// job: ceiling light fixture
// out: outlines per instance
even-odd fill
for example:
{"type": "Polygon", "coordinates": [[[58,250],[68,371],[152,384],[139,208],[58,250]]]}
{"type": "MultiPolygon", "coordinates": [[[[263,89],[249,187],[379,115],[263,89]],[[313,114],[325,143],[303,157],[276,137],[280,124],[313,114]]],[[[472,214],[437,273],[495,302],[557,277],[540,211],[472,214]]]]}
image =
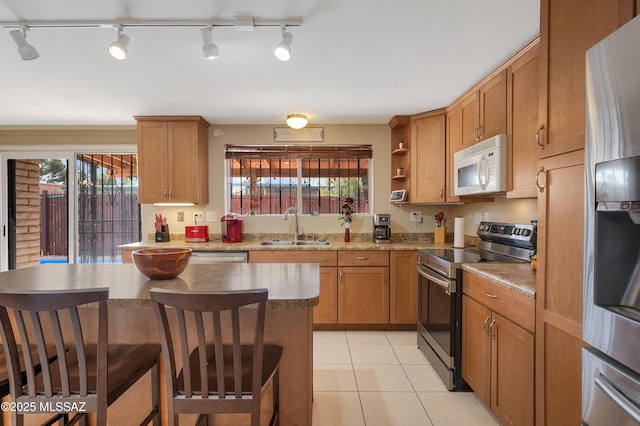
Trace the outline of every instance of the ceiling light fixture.
{"type": "Polygon", "coordinates": [[[40,56],[38,52],[32,45],[28,43],[26,39],[27,27],[21,27],[21,29],[10,31],[10,35],[11,35],[18,48],[18,52],[22,59],[23,60],[32,60],[37,58],[40,56]]]}
{"type": "Polygon", "coordinates": [[[289,114],[288,116],[287,114],[286,124],[290,127],[294,129],[300,129],[304,128],[307,124],[308,123],[307,116],[303,114],[289,114]]]}
{"type": "Polygon", "coordinates": [[[203,40],[203,54],[208,60],[218,56],[217,46],[213,43],[212,34],[213,27],[232,27],[239,31],[254,31],[256,27],[277,27],[282,29],[282,39],[274,52],[279,59],[284,61],[289,60],[292,35],[286,31],[287,27],[298,26],[302,25],[302,18],[270,19],[260,19],[249,16],[238,16],[231,19],[185,20],[131,20],[127,19],[116,21],[0,21],[0,27],[14,29],[10,33],[17,45],[22,59],[26,60],[38,58],[39,54],[26,40],[26,30],[41,29],[94,29],[115,28],[118,32],[118,39],[109,45],[109,53],[118,60],[126,60],[129,38],[123,32],[125,28],[153,28],[200,27],[203,40]]]}
{"type": "Polygon", "coordinates": [[[277,58],[282,61],[288,61],[291,56],[291,47],[292,37],[291,33],[286,31],[286,25],[282,27],[282,39],[280,43],[275,47],[274,53],[277,58]]]}
{"type": "Polygon", "coordinates": [[[117,40],[110,44],[108,50],[111,56],[116,59],[121,61],[126,59],[128,53],[127,46],[129,42],[129,37],[124,34],[123,31],[122,25],[116,25],[115,27],[118,32],[118,36],[117,40]]]}
{"type": "Polygon", "coordinates": [[[213,27],[209,26],[200,30],[203,42],[202,50],[203,54],[203,58],[209,60],[214,60],[219,56],[219,52],[218,48],[213,41],[212,34],[213,27]]]}

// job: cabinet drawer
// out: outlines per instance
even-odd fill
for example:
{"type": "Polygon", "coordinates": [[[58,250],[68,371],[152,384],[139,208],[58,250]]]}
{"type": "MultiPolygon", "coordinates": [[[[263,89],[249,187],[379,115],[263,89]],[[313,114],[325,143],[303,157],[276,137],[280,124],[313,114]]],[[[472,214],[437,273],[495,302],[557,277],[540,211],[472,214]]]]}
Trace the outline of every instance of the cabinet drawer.
{"type": "Polygon", "coordinates": [[[381,251],[373,250],[360,250],[356,251],[338,251],[338,266],[389,266],[389,251],[385,250],[381,251]]]}
{"type": "Polygon", "coordinates": [[[496,284],[475,274],[464,271],[463,292],[493,311],[503,316],[511,321],[532,332],[535,332],[535,300],[496,284]]]}
{"type": "Polygon", "coordinates": [[[313,250],[288,250],[266,251],[260,251],[256,250],[249,253],[249,263],[318,263],[322,266],[336,266],[337,262],[337,251],[313,250]]]}

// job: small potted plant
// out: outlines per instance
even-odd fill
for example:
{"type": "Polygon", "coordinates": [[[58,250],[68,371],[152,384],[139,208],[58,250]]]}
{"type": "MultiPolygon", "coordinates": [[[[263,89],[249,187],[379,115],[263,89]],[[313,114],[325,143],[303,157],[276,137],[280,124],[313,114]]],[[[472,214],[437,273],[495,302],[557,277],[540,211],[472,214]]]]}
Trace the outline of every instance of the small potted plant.
{"type": "Polygon", "coordinates": [[[398,166],[396,169],[396,175],[399,176],[403,176],[404,174],[404,168],[402,166],[398,166]]]}
{"type": "Polygon", "coordinates": [[[404,139],[400,139],[398,143],[398,148],[400,149],[404,149],[405,145],[404,139]]]}

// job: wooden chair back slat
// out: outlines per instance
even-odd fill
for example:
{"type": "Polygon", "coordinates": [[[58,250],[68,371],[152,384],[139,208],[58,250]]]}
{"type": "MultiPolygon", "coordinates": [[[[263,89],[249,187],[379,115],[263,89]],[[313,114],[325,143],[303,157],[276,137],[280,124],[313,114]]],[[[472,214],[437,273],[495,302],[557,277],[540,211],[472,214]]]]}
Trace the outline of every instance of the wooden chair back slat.
{"type": "Polygon", "coordinates": [[[177,315],[180,340],[181,348],[181,357],[184,371],[185,371],[184,377],[185,385],[185,395],[188,399],[192,397],[192,388],[191,373],[189,359],[189,353],[184,310],[180,309],[176,310],[177,315]]]}
{"type": "Polygon", "coordinates": [[[239,310],[236,306],[231,311],[233,341],[233,357],[234,379],[235,398],[242,398],[242,373],[243,369],[242,362],[240,334],[239,310]]]}
{"type": "Polygon", "coordinates": [[[226,391],[224,377],[224,367],[223,344],[220,311],[212,311],[212,317],[214,336],[214,349],[216,365],[217,387],[221,399],[226,397],[226,391]]]}
{"type": "Polygon", "coordinates": [[[208,367],[208,360],[204,327],[203,316],[202,312],[193,312],[196,330],[197,340],[198,356],[200,379],[200,390],[201,395],[209,395],[209,386],[207,377],[208,367]]]}
{"type": "MultiPolygon", "coordinates": [[[[60,376],[60,382],[62,389],[62,395],[68,398],[71,392],[69,381],[68,367],[65,356],[65,346],[63,341],[62,330],[60,324],[59,315],[59,311],[50,311],[48,312],[56,348],[56,352],[63,354],[63,358],[58,361],[60,376]]],[[[42,336],[42,330],[36,334],[38,338],[38,347],[39,351],[42,350],[40,357],[42,358],[42,352],[46,353],[46,350],[42,336]]],[[[51,384],[50,379],[45,379],[45,387],[51,384]]],[[[51,394],[47,394],[48,398],[52,396],[53,392],[51,388],[51,394]]],[[[40,313],[32,313],[32,315],[37,316],[39,317],[40,313]]],[[[46,367],[48,370],[48,362],[46,367]]]]}
{"type": "MultiPolygon", "coordinates": [[[[88,393],[88,373],[86,367],[86,355],[85,351],[84,338],[79,317],[77,308],[73,307],[69,312],[72,326],[75,345],[75,350],[78,358],[79,364],[81,367],[78,372],[79,374],[79,391],[81,396],[86,396],[88,393]]],[[[66,363],[66,356],[62,357],[65,361],[64,363],[60,362],[61,366],[66,363]]]]}

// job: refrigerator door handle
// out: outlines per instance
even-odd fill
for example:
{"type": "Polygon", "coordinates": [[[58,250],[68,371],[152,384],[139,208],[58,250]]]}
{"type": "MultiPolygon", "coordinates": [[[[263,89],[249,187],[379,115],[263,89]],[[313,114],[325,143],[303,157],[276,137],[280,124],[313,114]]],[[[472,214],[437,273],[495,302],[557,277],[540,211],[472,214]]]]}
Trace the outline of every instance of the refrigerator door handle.
{"type": "Polygon", "coordinates": [[[640,423],[640,411],[634,403],[615,386],[612,384],[611,379],[607,378],[603,373],[599,373],[595,380],[596,385],[614,402],[630,416],[635,420],[633,421],[640,423]]]}

